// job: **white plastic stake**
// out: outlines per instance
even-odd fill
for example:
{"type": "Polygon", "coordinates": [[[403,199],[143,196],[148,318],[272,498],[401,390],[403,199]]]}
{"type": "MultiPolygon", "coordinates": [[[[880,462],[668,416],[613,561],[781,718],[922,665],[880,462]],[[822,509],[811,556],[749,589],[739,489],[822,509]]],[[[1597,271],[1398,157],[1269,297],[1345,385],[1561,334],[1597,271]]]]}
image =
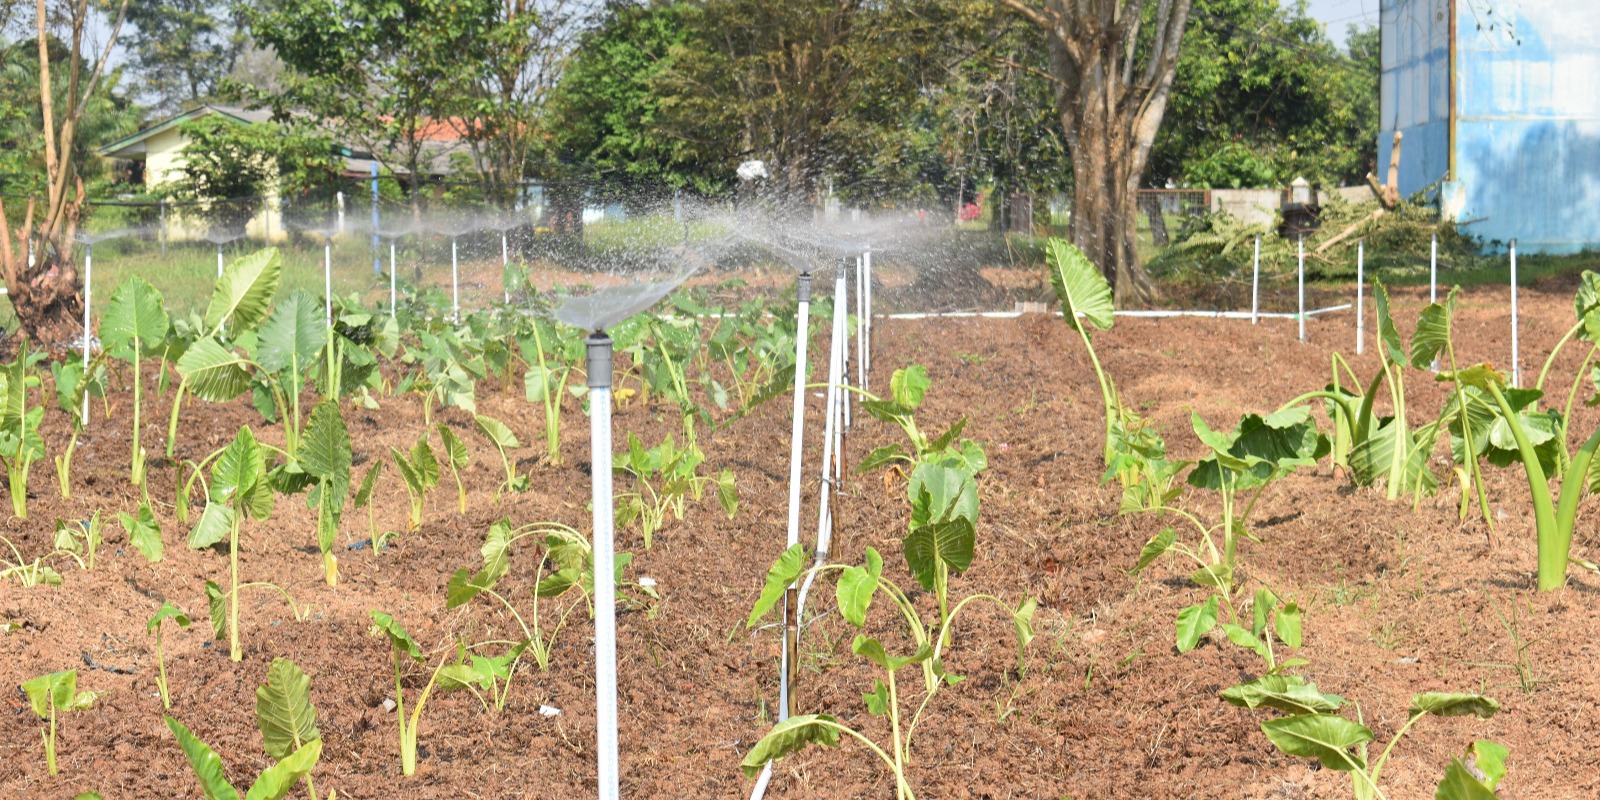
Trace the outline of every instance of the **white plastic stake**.
{"type": "Polygon", "coordinates": [[[612,340],[602,333],[596,333],[587,340],[589,352],[592,486],[595,635],[597,704],[597,759],[598,795],[601,800],[618,800],[620,793],[619,764],[613,521],[610,359],[612,340]],[[597,350],[604,350],[605,368],[596,370],[597,350]]]}
{"type": "MultiPolygon", "coordinates": [[[[85,269],[83,311],[83,364],[84,372],[82,380],[89,381],[89,365],[91,344],[90,333],[92,291],[92,244],[86,244],[85,249],[85,269]]],[[[86,428],[90,418],[89,414],[90,402],[89,393],[85,392],[83,399],[82,416],[82,422],[86,428]]]]}
{"type": "Polygon", "coordinates": [[[1297,239],[1298,277],[1298,306],[1299,340],[1302,342],[1306,341],[1305,317],[1305,283],[1303,235],[1297,239]]]}
{"type": "Polygon", "coordinates": [[[1430,255],[1430,303],[1437,303],[1437,265],[1438,245],[1437,232],[1431,236],[1430,255]]]}
{"type": "Polygon", "coordinates": [[[1516,239],[1511,239],[1509,249],[1510,271],[1511,346],[1512,388],[1520,388],[1518,303],[1516,239]]]}
{"type": "Polygon", "coordinates": [[[394,240],[391,240],[389,251],[390,281],[390,295],[391,317],[396,317],[397,300],[396,281],[396,245],[394,240]]]}
{"type": "Polygon", "coordinates": [[[332,322],[332,304],[331,275],[331,238],[325,241],[325,310],[326,322],[331,328],[332,322]]]}
{"type": "Polygon", "coordinates": [[[1259,303],[1260,250],[1260,237],[1256,236],[1254,242],[1252,293],[1251,324],[1254,325],[1258,323],[1259,303]]]}
{"type": "Polygon", "coordinates": [[[452,279],[453,313],[454,323],[459,325],[460,319],[459,286],[459,275],[457,251],[457,240],[452,237],[452,279]]]}
{"type": "Polygon", "coordinates": [[[1356,313],[1356,354],[1361,355],[1364,351],[1364,315],[1363,306],[1364,284],[1364,240],[1358,240],[1358,252],[1357,265],[1358,273],[1356,303],[1355,307],[1356,313]]]}
{"type": "MultiPolygon", "coordinates": [[[[797,278],[798,310],[793,402],[793,415],[789,477],[789,497],[786,548],[798,543],[800,521],[805,388],[811,278],[810,273],[803,273],[797,278]]],[[[788,647],[788,633],[785,629],[781,661],[779,716],[780,721],[788,718],[790,688],[788,682],[790,660],[793,656],[788,647]]],[[[793,591],[792,586],[785,599],[785,625],[796,610],[792,607],[793,591]]]]}

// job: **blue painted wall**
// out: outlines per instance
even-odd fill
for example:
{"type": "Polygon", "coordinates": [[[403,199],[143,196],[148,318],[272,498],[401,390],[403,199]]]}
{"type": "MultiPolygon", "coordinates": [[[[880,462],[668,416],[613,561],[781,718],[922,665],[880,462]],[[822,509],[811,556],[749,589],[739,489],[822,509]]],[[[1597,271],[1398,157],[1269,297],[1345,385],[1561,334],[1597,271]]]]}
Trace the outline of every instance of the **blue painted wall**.
{"type": "Polygon", "coordinates": [[[1383,66],[1379,165],[1386,168],[1392,131],[1405,133],[1399,189],[1406,195],[1437,185],[1443,209],[1491,245],[1516,239],[1522,252],[1565,253],[1600,247],[1600,6],[1589,0],[1383,0],[1383,66]],[[1457,3],[1457,69],[1456,180],[1440,183],[1449,170],[1448,107],[1448,23],[1450,2],[1457,3]]]}

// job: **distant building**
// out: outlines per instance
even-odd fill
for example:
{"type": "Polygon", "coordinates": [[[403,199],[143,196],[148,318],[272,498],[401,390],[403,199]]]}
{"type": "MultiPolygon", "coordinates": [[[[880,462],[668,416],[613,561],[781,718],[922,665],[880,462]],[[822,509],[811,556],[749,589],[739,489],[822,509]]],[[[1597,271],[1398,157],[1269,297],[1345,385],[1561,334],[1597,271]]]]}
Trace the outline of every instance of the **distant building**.
{"type": "MultiPolygon", "coordinates": [[[[239,124],[259,124],[270,120],[271,112],[207,104],[160,121],[100,149],[101,156],[125,162],[124,174],[147,190],[182,177],[183,151],[190,141],[181,126],[185,123],[214,113],[239,124]]],[[[424,143],[424,168],[418,171],[430,176],[447,174],[450,154],[458,150],[462,139],[459,122],[451,120],[425,125],[419,133],[424,143]]],[[[285,237],[282,204],[273,192],[259,210],[244,226],[244,235],[265,240],[276,240],[285,237]]],[[[335,144],[335,153],[345,158],[344,176],[354,179],[369,179],[378,173],[372,154],[335,144]]],[[[204,230],[191,230],[194,224],[174,215],[166,224],[166,235],[172,239],[202,238],[204,230]]],[[[352,213],[361,213],[354,205],[370,199],[351,196],[352,213]]]]}
{"type": "Polygon", "coordinates": [[[1486,242],[1504,244],[1514,238],[1522,252],[1569,253],[1600,247],[1600,7],[1591,0],[1381,0],[1382,74],[1378,167],[1387,169],[1394,131],[1403,133],[1398,189],[1404,197],[1426,190],[1435,191],[1444,214],[1486,242]]]}

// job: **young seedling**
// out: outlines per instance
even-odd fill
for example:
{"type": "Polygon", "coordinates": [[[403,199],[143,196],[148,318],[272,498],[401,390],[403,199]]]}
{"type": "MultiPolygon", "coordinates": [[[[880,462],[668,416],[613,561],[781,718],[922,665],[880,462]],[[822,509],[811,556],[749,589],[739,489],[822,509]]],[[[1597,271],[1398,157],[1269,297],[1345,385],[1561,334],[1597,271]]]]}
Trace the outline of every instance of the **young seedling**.
{"type": "MultiPolygon", "coordinates": [[[[730,519],[736,515],[739,497],[732,469],[724,468],[715,478],[697,474],[705,458],[703,453],[691,440],[679,449],[670,433],[657,446],[647,449],[635,434],[628,435],[628,452],[615,460],[614,472],[631,478],[636,490],[617,493],[616,524],[624,528],[638,520],[646,550],[652,546],[654,533],[662,528],[669,512],[680,522],[683,518],[688,500],[701,501],[706,485],[715,483],[719,502],[730,519]]],[[[688,430],[693,431],[692,417],[685,421],[688,430]]]]}
{"type": "Polygon", "coordinates": [[[103,542],[103,525],[100,512],[96,511],[90,519],[68,522],[58,518],[55,523],[55,532],[54,549],[84,556],[86,570],[93,570],[98,550],[103,542]]]}
{"type": "Polygon", "coordinates": [[[374,610],[369,613],[374,626],[387,639],[392,649],[396,695],[395,699],[403,776],[415,774],[420,717],[436,684],[445,689],[466,688],[477,693],[472,687],[483,677],[470,667],[459,662],[450,665],[443,658],[433,670],[426,685],[418,696],[409,719],[406,714],[402,677],[402,664],[408,660],[422,663],[424,655],[414,639],[389,614],[374,610]]]}
{"type": "MultiPolygon", "coordinates": [[[[295,753],[322,740],[317,724],[316,710],[310,699],[310,679],[291,659],[274,658],[268,670],[266,682],[256,689],[256,710],[257,726],[262,735],[263,746],[268,755],[280,763],[293,757],[295,753]]],[[[310,769],[303,775],[311,800],[318,799],[310,769]]]]}
{"type": "Polygon", "coordinates": [[[130,480],[136,486],[144,485],[146,455],[141,442],[143,382],[142,361],[145,356],[154,355],[167,338],[170,322],[161,293],[142,278],[134,276],[125,280],[113,293],[100,325],[100,337],[103,348],[115,356],[129,361],[133,371],[133,394],[130,480]]]}
{"type": "Polygon", "coordinates": [[[440,452],[444,455],[444,463],[449,467],[458,490],[458,513],[465,514],[467,508],[465,491],[460,472],[469,463],[470,455],[465,444],[446,423],[438,423],[437,428],[441,442],[440,452]]]}
{"type": "Polygon", "coordinates": [[[48,674],[33,678],[21,684],[21,688],[28,698],[31,708],[38,718],[47,724],[41,730],[48,772],[52,776],[58,774],[57,755],[57,714],[90,708],[101,693],[77,690],[77,670],[73,669],[48,674]]]}
{"type": "Polygon", "coordinates": [[[229,589],[224,596],[212,581],[207,581],[207,592],[211,608],[213,626],[221,639],[220,600],[226,599],[226,629],[231,660],[237,662],[242,659],[238,623],[238,597],[240,589],[255,587],[275,589],[287,599],[297,619],[300,614],[283,588],[270,583],[256,582],[241,584],[239,580],[239,535],[245,518],[264,520],[269,517],[274,505],[274,492],[268,481],[270,446],[260,444],[247,426],[243,426],[230,444],[206,457],[211,464],[211,480],[207,488],[208,502],[201,517],[188,537],[188,546],[197,551],[227,540],[229,560],[229,589]]]}
{"type": "Polygon", "coordinates": [[[583,332],[555,322],[537,318],[531,322],[530,338],[519,338],[524,360],[530,364],[525,380],[525,390],[528,401],[541,404],[544,413],[546,454],[547,460],[554,465],[560,463],[559,435],[561,406],[573,373],[580,372],[584,357],[583,332]]]}
{"type": "Polygon", "coordinates": [[[863,627],[873,599],[881,592],[906,622],[913,652],[905,656],[892,655],[881,640],[862,634],[855,636],[851,651],[885,671],[885,680],[875,680],[872,691],[862,695],[869,714],[888,718],[892,739],[884,746],[828,714],[795,715],[779,723],[751,748],[740,765],[748,777],[755,777],[767,763],[814,744],[837,747],[841,733],[864,743],[894,773],[899,800],[915,800],[908,776],[913,739],[934,697],[943,687],[956,685],[965,678],[945,671],[942,656],[954,621],[971,603],[991,604],[1002,610],[1012,623],[1017,639],[1017,669],[1020,675],[1025,666],[1026,648],[1033,638],[1032,619],[1038,605],[1028,598],[1014,608],[993,595],[975,594],[962,599],[945,619],[931,625],[924,623],[905,592],[882,574],[883,560],[875,549],[867,547],[863,565],[829,564],[804,568],[808,557],[799,543],[787,550],[769,570],[764,587],[746,623],[752,628],[783,599],[789,588],[805,574],[808,588],[812,577],[825,572],[838,572],[836,598],[840,616],[859,629],[863,627]],[[897,672],[912,666],[921,668],[922,698],[908,719],[903,712],[897,672]]]}
{"type": "Polygon", "coordinates": [[[45,564],[46,560],[58,557],[66,557],[76,562],[81,569],[88,569],[87,564],[74,552],[57,548],[46,554],[30,561],[24,558],[16,544],[6,537],[0,535],[0,543],[4,543],[12,554],[12,559],[0,558],[0,581],[15,577],[24,588],[45,585],[62,585],[62,576],[56,570],[45,564]]]}
{"type": "Polygon", "coordinates": [[[1104,462],[1109,467],[1113,465],[1115,432],[1118,426],[1128,429],[1131,413],[1122,403],[1112,380],[1102,367],[1095,351],[1085,322],[1100,330],[1108,330],[1114,325],[1114,307],[1112,290],[1101,271],[1074,245],[1064,240],[1053,238],[1046,241],[1046,257],[1051,281],[1068,324],[1082,339],[1094,370],[1101,393],[1105,416],[1104,462]]]}
{"type": "Polygon", "coordinates": [[[440,466],[425,434],[416,441],[409,454],[391,446],[390,451],[393,460],[405,484],[410,502],[409,526],[412,532],[420,528],[423,517],[427,492],[436,487],[440,478],[440,466]]]}
{"type": "Polygon", "coordinates": [[[141,502],[136,516],[122,511],[118,515],[118,522],[128,536],[130,544],[152,563],[161,561],[164,556],[164,546],[160,526],[147,500],[141,502]]]}
{"type": "MultiPolygon", "coordinates": [[[[261,772],[244,795],[244,800],[283,800],[303,778],[308,779],[320,758],[323,743],[318,737],[261,772]]],[[[225,769],[220,758],[212,748],[197,738],[181,723],[171,717],[165,717],[165,722],[183,750],[208,800],[239,800],[241,793],[226,780],[225,769]]],[[[328,800],[334,800],[334,793],[330,793],[328,800]]]]}
{"type": "MultiPolygon", "coordinates": [[[[586,599],[592,590],[592,553],[588,541],[577,530],[555,523],[535,523],[515,528],[505,519],[490,526],[481,549],[482,567],[475,573],[466,568],[459,569],[449,580],[447,588],[447,608],[456,609],[482,594],[499,602],[514,618],[522,632],[522,640],[513,644],[515,653],[504,666],[502,676],[497,669],[493,674],[508,683],[523,650],[531,653],[540,671],[548,670],[555,641],[570,615],[581,603],[574,603],[559,613],[555,626],[547,632],[541,628],[540,600],[552,600],[577,587],[586,599]],[[534,574],[540,578],[534,589],[531,613],[525,618],[509,600],[495,589],[496,583],[509,572],[509,551],[520,540],[544,538],[545,551],[534,574]],[[554,565],[554,571],[546,575],[546,566],[554,565]]],[[[504,692],[496,691],[495,706],[503,709],[504,692]]],[[[619,566],[629,563],[628,553],[617,559],[619,566]]]]}
{"type": "MultiPolygon", "coordinates": [[[[1343,698],[1318,692],[1315,685],[1298,676],[1270,675],[1222,691],[1223,700],[1243,708],[1269,708],[1288,714],[1262,723],[1261,729],[1278,749],[1289,755],[1316,759],[1325,768],[1352,774],[1352,796],[1358,800],[1388,800],[1378,782],[1395,746],[1425,716],[1489,718],[1499,710],[1498,702],[1478,694],[1428,693],[1414,695],[1406,722],[1387,743],[1375,761],[1369,761],[1368,744],[1376,739],[1372,730],[1337,713],[1346,702],[1343,698]]],[[[1461,760],[1452,761],[1435,795],[1442,800],[1482,800],[1495,797],[1493,790],[1504,775],[1505,749],[1490,742],[1476,742],[1468,757],[1477,773],[1461,760]]]]}
{"type": "Polygon", "coordinates": [[[59,407],[68,414],[71,421],[71,431],[67,445],[54,459],[60,493],[63,499],[71,499],[71,466],[78,440],[86,421],[87,396],[105,397],[105,354],[103,350],[91,359],[87,380],[83,364],[77,361],[67,360],[51,363],[51,370],[59,407]]]}
{"type": "Polygon", "coordinates": [[[0,425],[0,463],[6,470],[14,516],[20,519],[27,519],[27,482],[32,463],[45,456],[45,444],[38,431],[45,410],[42,405],[29,406],[27,390],[40,386],[40,379],[34,372],[35,365],[45,357],[44,351],[32,351],[24,339],[14,360],[0,368],[0,425]]]}
{"type": "Polygon", "coordinates": [[[170,619],[181,628],[187,628],[191,623],[191,619],[179,608],[168,602],[164,602],[156,613],[147,623],[147,633],[153,634],[155,639],[155,654],[158,666],[157,683],[158,690],[164,709],[171,709],[171,701],[164,662],[163,645],[163,622],[170,619]]]}
{"type": "Polygon", "coordinates": [[[318,544],[323,559],[325,583],[330,586],[336,585],[338,580],[336,541],[340,522],[350,486],[353,457],[351,441],[336,400],[324,400],[313,410],[296,466],[313,481],[307,500],[309,506],[316,508],[318,517],[318,544]]]}
{"type": "Polygon", "coordinates": [[[475,416],[476,427],[494,446],[501,459],[507,478],[496,490],[496,497],[505,492],[524,492],[530,487],[528,476],[518,474],[508,451],[522,446],[509,426],[497,419],[480,414],[475,416]]]}

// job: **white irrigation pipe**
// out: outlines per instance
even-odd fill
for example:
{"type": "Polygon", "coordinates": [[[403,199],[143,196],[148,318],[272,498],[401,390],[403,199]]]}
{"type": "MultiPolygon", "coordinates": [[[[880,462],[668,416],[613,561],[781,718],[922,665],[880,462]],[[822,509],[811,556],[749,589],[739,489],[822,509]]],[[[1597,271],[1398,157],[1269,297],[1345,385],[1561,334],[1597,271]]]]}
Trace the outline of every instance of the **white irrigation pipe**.
{"type": "MultiPolygon", "coordinates": [[[[85,244],[85,269],[83,311],[83,337],[82,341],[83,375],[80,379],[86,388],[90,379],[89,366],[91,343],[90,337],[92,288],[92,244],[85,244]]],[[[89,391],[84,392],[81,422],[86,428],[90,418],[89,410],[90,404],[89,391]]]]}
{"type": "Polygon", "coordinates": [[[865,356],[863,360],[863,376],[860,387],[865,390],[870,390],[870,379],[872,355],[872,329],[874,324],[873,305],[872,253],[869,245],[862,253],[865,304],[866,310],[865,356]]]}
{"type": "MultiPolygon", "coordinates": [[[[502,231],[502,263],[503,273],[509,264],[508,245],[506,232],[502,231]]],[[[510,300],[509,290],[507,288],[504,292],[505,302],[509,304],[510,300]]],[[[502,283],[504,281],[502,276],[502,283]]]]}
{"type": "MultiPolygon", "coordinates": [[[[840,430],[842,398],[843,392],[841,385],[844,369],[847,326],[845,318],[846,286],[844,270],[836,270],[825,409],[824,437],[814,566],[825,565],[831,545],[833,516],[831,506],[831,491],[837,475],[834,461],[840,430]]],[[[796,620],[801,619],[809,593],[817,572],[813,569],[808,574],[799,592],[796,608],[796,620]]]]}
{"type": "Polygon", "coordinates": [[[1510,271],[1511,346],[1512,388],[1520,387],[1518,305],[1516,239],[1511,239],[1509,247],[1510,271]]]}
{"type": "Polygon", "coordinates": [[[396,243],[392,238],[389,249],[390,285],[389,284],[391,318],[396,317],[397,301],[396,280],[396,243]]]}
{"type": "Polygon", "coordinates": [[[1437,267],[1438,245],[1437,233],[1434,233],[1431,238],[1430,251],[1430,303],[1437,303],[1437,267]]]}
{"type": "MultiPolygon", "coordinates": [[[[797,334],[794,373],[793,415],[789,477],[789,498],[786,547],[792,547],[799,542],[801,499],[803,438],[805,403],[805,386],[811,280],[810,273],[801,273],[797,279],[797,334]]],[[[787,719],[790,705],[788,680],[791,658],[791,634],[797,629],[793,586],[786,593],[784,608],[784,642],[781,659],[779,721],[787,719]]]]}
{"type": "Polygon", "coordinates": [[[1364,350],[1364,317],[1363,304],[1364,282],[1364,240],[1358,240],[1357,266],[1358,274],[1356,302],[1355,308],[1356,312],[1356,354],[1361,355],[1364,350]]]}
{"type": "Polygon", "coordinates": [[[217,250],[216,254],[217,258],[217,269],[216,276],[219,280],[222,277],[224,269],[224,262],[223,245],[219,242],[216,246],[217,250]]]}
{"type": "MultiPolygon", "coordinates": [[[[1114,316],[1134,318],[1162,318],[1191,317],[1229,319],[1252,319],[1252,312],[1209,310],[1176,310],[1157,309],[1153,310],[1115,310],[1114,316]]],[[[882,319],[897,320],[917,320],[951,318],[975,318],[1008,319],[1017,318],[1028,312],[1014,311],[918,312],[895,313],[882,315],[882,319]]],[[[1352,304],[1343,304],[1307,311],[1304,315],[1287,312],[1259,312],[1258,317],[1266,319],[1295,319],[1301,316],[1310,317],[1350,309],[1352,304]]],[[[1048,312],[1060,317],[1061,311],[1048,312]]]]}
{"type": "Polygon", "coordinates": [[[325,257],[324,261],[325,271],[325,305],[326,321],[327,325],[331,327],[332,323],[332,300],[331,277],[331,238],[325,241],[325,257]]]}
{"type": "Polygon", "coordinates": [[[1260,254],[1260,237],[1256,236],[1254,242],[1252,292],[1251,314],[1250,318],[1252,325],[1257,324],[1258,320],[1259,300],[1260,254]]]}
{"type": "MultiPolygon", "coordinates": [[[[836,297],[844,311],[836,313],[838,329],[835,334],[841,341],[839,352],[839,374],[838,383],[842,387],[839,391],[838,409],[842,425],[839,431],[839,461],[843,458],[844,436],[852,427],[852,398],[847,390],[850,385],[850,337],[848,321],[849,312],[847,259],[840,259],[836,271],[836,297]]],[[[835,469],[835,477],[838,477],[837,463],[835,469]]]]}
{"type": "Polygon", "coordinates": [[[453,312],[454,324],[460,325],[459,281],[459,274],[456,237],[452,237],[451,247],[452,257],[452,282],[453,312]]]}
{"type": "Polygon", "coordinates": [[[587,382],[590,390],[593,538],[596,681],[597,703],[597,779],[599,800],[618,800],[620,793],[619,766],[613,522],[611,405],[612,355],[613,339],[598,331],[587,338],[587,382]]]}
{"type": "Polygon", "coordinates": [[[1306,342],[1305,313],[1305,283],[1304,260],[1304,250],[1303,235],[1297,239],[1297,249],[1298,299],[1299,341],[1306,342]]]}

